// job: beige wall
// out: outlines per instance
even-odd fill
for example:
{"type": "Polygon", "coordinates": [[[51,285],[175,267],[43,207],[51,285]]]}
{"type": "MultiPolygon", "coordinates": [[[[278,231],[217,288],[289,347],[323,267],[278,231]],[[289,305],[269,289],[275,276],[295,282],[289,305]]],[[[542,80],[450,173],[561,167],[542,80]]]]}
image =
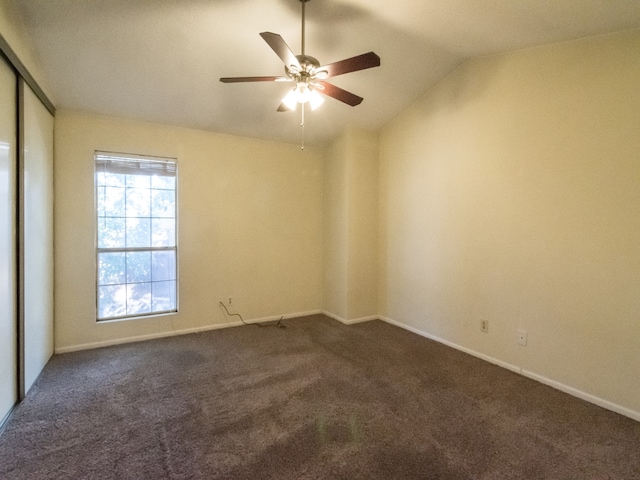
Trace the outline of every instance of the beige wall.
{"type": "Polygon", "coordinates": [[[353,128],[345,132],[326,150],[324,158],[324,306],[325,312],[344,322],[357,322],[377,316],[378,274],[378,134],[353,128]]]}
{"type": "Polygon", "coordinates": [[[348,290],[348,320],[353,321],[367,319],[378,314],[377,290],[378,282],[378,163],[378,134],[360,130],[348,131],[348,149],[347,180],[348,184],[347,201],[348,231],[347,246],[348,250],[347,273],[349,281],[348,290]]]}
{"type": "Polygon", "coordinates": [[[320,152],[295,146],[65,111],[59,111],[56,117],[55,134],[55,170],[56,350],[60,351],[115,342],[124,339],[145,338],[224,325],[237,319],[226,319],[218,304],[218,299],[233,296],[232,310],[249,320],[320,311],[322,306],[322,168],[320,152]],[[178,158],[179,246],[179,313],[174,315],[96,324],[93,156],[94,150],[101,150],[178,158]]]}
{"type": "Polygon", "coordinates": [[[454,71],[381,133],[381,234],[380,314],[391,320],[495,360],[551,384],[598,399],[640,419],[640,318],[640,54],[640,31],[543,47],[470,61],[454,71]],[[516,344],[516,329],[528,332],[528,344],[525,348],[516,344]],[[480,319],[490,321],[489,334],[480,333],[480,319]]]}
{"type": "Polygon", "coordinates": [[[346,321],[348,316],[348,277],[347,272],[348,250],[347,242],[348,238],[347,184],[347,138],[343,135],[327,148],[324,155],[323,222],[324,248],[323,263],[324,298],[323,305],[324,311],[336,318],[346,321]]]}

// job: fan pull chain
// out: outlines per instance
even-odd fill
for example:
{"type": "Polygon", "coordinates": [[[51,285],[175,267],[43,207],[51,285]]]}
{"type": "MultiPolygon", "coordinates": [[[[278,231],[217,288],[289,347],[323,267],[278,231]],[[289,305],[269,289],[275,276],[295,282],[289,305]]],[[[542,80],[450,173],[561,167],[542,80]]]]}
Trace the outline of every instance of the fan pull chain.
{"type": "Polygon", "coordinates": [[[304,150],[305,138],[305,134],[304,136],[305,130],[304,131],[305,122],[305,103],[301,104],[301,125],[300,123],[301,129],[301,150],[304,150]]]}

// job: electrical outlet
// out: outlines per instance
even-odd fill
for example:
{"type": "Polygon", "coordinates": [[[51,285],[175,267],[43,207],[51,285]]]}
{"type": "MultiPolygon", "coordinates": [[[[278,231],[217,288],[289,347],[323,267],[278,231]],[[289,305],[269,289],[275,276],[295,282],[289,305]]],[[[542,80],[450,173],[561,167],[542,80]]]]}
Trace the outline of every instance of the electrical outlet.
{"type": "Polygon", "coordinates": [[[489,324],[488,320],[481,320],[480,327],[480,331],[483,333],[488,333],[489,331],[489,324]]]}
{"type": "Polygon", "coordinates": [[[233,297],[228,297],[227,305],[230,306],[233,304],[233,297]]]}
{"type": "Polygon", "coordinates": [[[526,346],[527,344],[527,332],[523,330],[517,330],[517,342],[519,345],[526,346]]]}

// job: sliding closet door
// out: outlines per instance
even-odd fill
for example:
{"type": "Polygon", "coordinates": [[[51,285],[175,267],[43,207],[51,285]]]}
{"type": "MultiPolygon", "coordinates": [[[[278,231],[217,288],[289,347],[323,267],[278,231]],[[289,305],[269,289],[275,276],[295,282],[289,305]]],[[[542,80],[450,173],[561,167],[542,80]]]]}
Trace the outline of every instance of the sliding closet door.
{"type": "Polygon", "coordinates": [[[15,225],[16,193],[16,76],[0,56],[0,425],[18,399],[18,392],[16,294],[16,258],[15,251],[17,234],[15,225]]]}
{"type": "Polygon", "coordinates": [[[52,116],[29,87],[24,85],[23,107],[23,145],[22,222],[24,245],[23,275],[24,283],[24,377],[25,393],[29,389],[52,355],[54,342],[53,333],[53,132],[54,120],[52,116]]]}

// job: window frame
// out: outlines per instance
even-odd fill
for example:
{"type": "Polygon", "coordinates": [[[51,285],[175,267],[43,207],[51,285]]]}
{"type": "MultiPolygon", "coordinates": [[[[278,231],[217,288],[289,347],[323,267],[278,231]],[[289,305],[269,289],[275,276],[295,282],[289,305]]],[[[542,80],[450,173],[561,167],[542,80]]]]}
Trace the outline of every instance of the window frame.
{"type": "MultiPolygon", "coordinates": [[[[95,271],[95,317],[97,323],[104,323],[162,316],[173,315],[177,314],[179,310],[179,256],[178,185],[178,159],[173,157],[164,157],[95,150],[93,158],[94,196],[94,215],[95,227],[94,231],[95,271]],[[174,210],[173,220],[175,232],[173,246],[113,247],[100,247],[100,221],[98,176],[99,170],[99,157],[106,157],[110,159],[123,161],[173,164],[174,192],[173,202],[174,210]],[[169,251],[174,252],[175,266],[175,303],[173,309],[144,312],[140,312],[103,318],[99,317],[100,309],[100,286],[105,286],[100,284],[100,254],[109,253],[124,253],[149,252],[152,256],[153,252],[162,252],[169,251]]],[[[128,286],[136,283],[127,281],[125,271],[125,281],[121,285],[128,286]]],[[[150,177],[154,174],[150,173],[145,176],[150,177]]],[[[150,215],[149,219],[157,218],[150,215]]]]}

